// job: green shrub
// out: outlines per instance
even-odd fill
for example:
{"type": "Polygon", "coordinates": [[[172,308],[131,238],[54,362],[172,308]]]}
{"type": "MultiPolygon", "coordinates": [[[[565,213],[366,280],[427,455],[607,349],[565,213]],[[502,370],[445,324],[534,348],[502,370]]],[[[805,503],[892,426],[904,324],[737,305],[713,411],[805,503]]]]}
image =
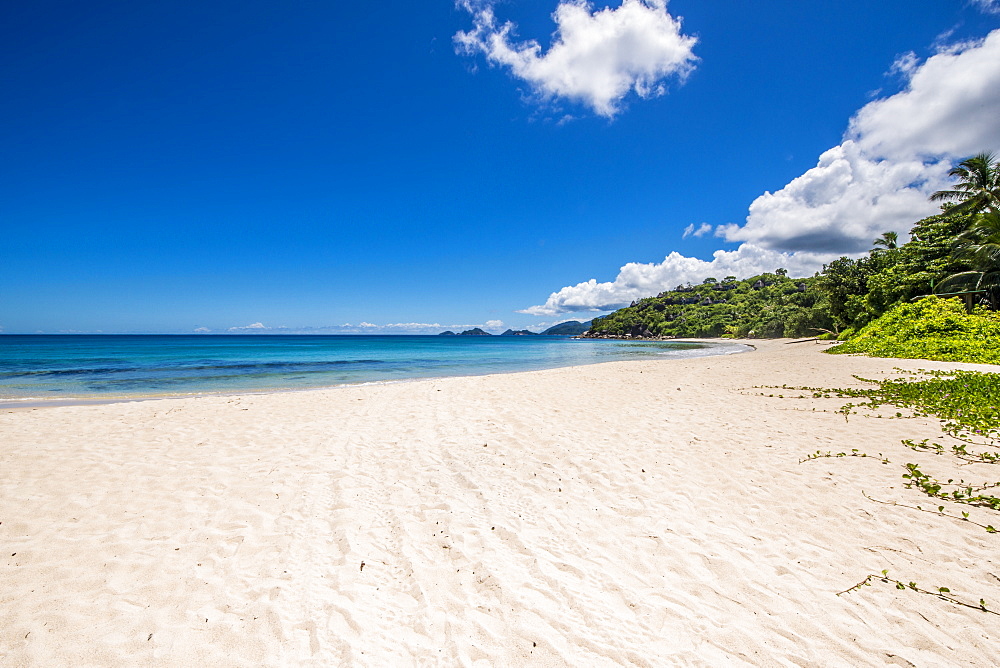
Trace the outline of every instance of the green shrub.
{"type": "Polygon", "coordinates": [[[836,338],[840,341],[846,341],[850,339],[855,333],[855,328],[847,328],[839,333],[836,338]]]}
{"type": "Polygon", "coordinates": [[[1000,364],[1000,313],[978,309],[968,315],[961,300],[929,297],[915,303],[901,303],[862,329],[852,338],[828,351],[835,354],[860,353],[878,357],[887,357],[1000,364]]]}

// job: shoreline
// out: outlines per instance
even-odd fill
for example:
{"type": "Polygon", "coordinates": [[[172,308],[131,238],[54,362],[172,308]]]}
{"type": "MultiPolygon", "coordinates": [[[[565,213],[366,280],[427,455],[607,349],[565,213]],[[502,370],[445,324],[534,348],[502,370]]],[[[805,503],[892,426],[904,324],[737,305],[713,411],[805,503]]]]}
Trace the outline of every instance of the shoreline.
{"type": "MultiPolygon", "coordinates": [[[[516,369],[508,371],[491,371],[484,373],[455,374],[442,376],[408,377],[381,380],[363,381],[300,387],[280,387],[242,390],[230,389],[214,391],[210,390],[186,393],[139,394],[106,396],[88,395],[68,395],[50,398],[40,397],[25,397],[21,398],[0,396],[0,411],[7,410],[33,409],[66,406],[95,405],[191,398],[263,395],[275,393],[304,392],[376,385],[414,382],[439,379],[525,373],[549,369],[516,369]]],[[[749,340],[726,339],[677,339],[672,342],[705,344],[709,346],[732,343],[745,346],[751,350],[724,352],[717,355],[729,355],[756,350],[749,340]]],[[[610,363],[606,360],[584,364],[550,367],[554,369],[610,363]]],[[[671,358],[665,356],[664,361],[688,358],[671,358]]],[[[645,361],[640,359],[618,361],[645,361]]]]}
{"type": "MultiPolygon", "coordinates": [[[[915,462],[939,477],[984,477],[991,469],[979,464],[953,469],[947,458],[903,448],[899,440],[939,437],[937,420],[876,418],[835,412],[847,400],[768,397],[758,386],[848,387],[902,369],[984,368],[976,365],[821,354],[825,346],[758,339],[756,354],[603,363],[555,369],[292,392],[62,407],[0,414],[0,596],[0,663],[15,665],[358,665],[461,664],[624,665],[991,665],[1000,635],[994,616],[881,583],[837,597],[871,572],[930,587],[945,586],[964,601],[983,598],[1000,610],[1000,538],[963,522],[866,500],[862,491],[881,501],[920,504],[926,497],[902,484],[903,463],[915,462]],[[884,454],[892,463],[853,457],[799,461],[811,452],[853,449],[884,454]]],[[[974,520],[989,524],[990,510],[966,507],[974,520]]]]}

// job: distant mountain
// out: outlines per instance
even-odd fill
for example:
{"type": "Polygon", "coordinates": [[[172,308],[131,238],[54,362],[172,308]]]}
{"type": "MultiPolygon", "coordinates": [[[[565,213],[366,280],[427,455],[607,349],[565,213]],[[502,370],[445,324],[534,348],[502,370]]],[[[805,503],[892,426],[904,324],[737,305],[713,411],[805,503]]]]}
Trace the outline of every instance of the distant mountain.
{"type": "MultiPolygon", "coordinates": [[[[509,329],[503,332],[500,336],[530,336],[547,335],[574,336],[582,334],[590,328],[591,322],[567,321],[554,326],[540,333],[541,334],[527,330],[515,330],[509,329]]],[[[438,334],[440,336],[491,336],[493,335],[477,327],[457,333],[450,331],[445,331],[438,334]]]]}
{"type": "Polygon", "coordinates": [[[573,320],[558,324],[545,330],[540,334],[547,335],[578,336],[587,331],[590,327],[592,321],[582,322],[573,320]]]}

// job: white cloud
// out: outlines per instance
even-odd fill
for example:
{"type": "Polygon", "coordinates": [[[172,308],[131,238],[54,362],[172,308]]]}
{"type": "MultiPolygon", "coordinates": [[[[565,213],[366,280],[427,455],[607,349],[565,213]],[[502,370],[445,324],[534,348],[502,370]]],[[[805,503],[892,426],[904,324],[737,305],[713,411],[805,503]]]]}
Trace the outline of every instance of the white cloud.
{"type": "Polygon", "coordinates": [[[787,251],[804,250],[835,253],[850,253],[869,249],[873,240],[888,229],[905,235],[914,222],[936,211],[938,206],[928,201],[928,195],[945,184],[950,165],[942,161],[927,165],[916,159],[897,161],[870,159],[856,142],[849,140],[821,155],[817,166],[796,178],[778,192],[763,194],[750,205],[746,225],[721,225],[715,233],[729,241],[747,241],[765,248],[787,251]]]}
{"type": "Polygon", "coordinates": [[[987,148],[1000,148],[1000,122],[997,110],[1000,106],[1000,30],[995,30],[982,40],[954,45],[933,56],[913,71],[906,89],[896,95],[870,103],[861,109],[851,121],[848,133],[872,159],[882,158],[897,161],[912,159],[963,158],[987,148]]]}
{"type": "Polygon", "coordinates": [[[762,194],[750,206],[745,225],[722,225],[716,232],[730,241],[750,242],[764,248],[787,251],[855,252],[870,248],[871,241],[887,230],[905,235],[916,220],[939,211],[937,205],[928,201],[930,193],[948,186],[947,172],[954,162],[983,150],[1000,150],[1000,29],[980,41],[951,45],[920,64],[911,53],[897,60],[895,70],[909,77],[904,91],[867,104],[852,117],[843,143],[821,154],[817,165],[776,192],[762,194]]]}
{"type": "Polygon", "coordinates": [[[629,263],[622,267],[614,281],[599,283],[594,279],[564,288],[551,294],[544,304],[530,307],[518,312],[539,316],[547,316],[580,311],[606,311],[618,308],[636,299],[647,297],[687,282],[700,282],[708,277],[723,278],[729,274],[742,278],[779,268],[786,268],[791,276],[811,275],[820,269],[823,263],[835,259],[837,255],[802,252],[792,254],[766,249],[747,243],[732,251],[717,250],[710,262],[672,252],[660,263],[629,263]]]}
{"type": "Polygon", "coordinates": [[[696,228],[693,222],[686,227],[683,233],[683,238],[687,238],[689,236],[699,237],[703,236],[712,230],[712,225],[708,223],[703,223],[696,228]]]}
{"type": "Polygon", "coordinates": [[[249,325],[243,326],[238,326],[230,327],[227,331],[233,332],[237,332],[260,331],[272,329],[259,322],[256,322],[249,325]]]}
{"type": "MultiPolygon", "coordinates": [[[[720,225],[715,234],[740,245],[735,251],[716,251],[711,262],[672,253],[661,263],[627,263],[613,281],[600,283],[594,279],[553,292],[544,304],[524,309],[522,313],[545,316],[577,311],[606,311],[686,282],[730,274],[743,277],[784,266],[792,276],[812,274],[837,256],[869,250],[874,239],[887,230],[906,234],[914,222],[939,210],[937,205],[928,201],[929,194],[948,185],[947,172],[956,161],[984,150],[1000,150],[1000,32],[996,30],[982,40],[945,46],[922,64],[910,53],[898,58],[892,69],[908,79],[904,91],[867,104],[854,115],[842,143],[821,154],[817,165],[774,193],[766,192],[751,203],[745,225],[720,225]]],[[[687,226],[683,236],[699,235],[708,224],[687,226]]]]}
{"type": "Polygon", "coordinates": [[[199,327],[192,330],[196,333],[206,333],[211,332],[211,329],[210,329],[206,327],[199,327]]]}
{"type": "Polygon", "coordinates": [[[910,51],[897,57],[890,69],[889,74],[899,74],[909,78],[914,72],[919,64],[919,59],[913,51],[910,51]]]}
{"type": "Polygon", "coordinates": [[[970,0],[972,5],[977,6],[982,12],[993,14],[1000,14],[1000,0],[970,0]]]}
{"type": "Polygon", "coordinates": [[[265,331],[284,334],[362,334],[366,335],[387,334],[437,334],[445,330],[462,331],[476,327],[485,328],[504,328],[504,323],[499,320],[491,320],[484,324],[450,324],[415,322],[404,322],[379,324],[363,321],[357,324],[345,323],[339,325],[290,327],[259,327],[255,325],[231,328],[227,331],[246,333],[265,331]]]}
{"type": "Polygon", "coordinates": [[[697,38],[681,34],[681,21],[667,13],[666,0],[622,0],[620,7],[597,10],[586,0],[561,0],[552,16],[557,28],[547,52],[534,40],[516,42],[514,23],[497,21],[491,1],[460,0],[459,4],[473,14],[474,29],[457,33],[454,38],[457,48],[469,54],[483,53],[492,64],[509,67],[513,75],[529,83],[541,100],[568,99],[587,105],[601,116],[612,117],[619,112],[622,100],[633,90],[642,99],[665,94],[665,81],[672,76],[683,82],[697,60],[692,51],[697,38]]]}
{"type": "Polygon", "coordinates": [[[427,329],[437,330],[441,329],[442,325],[435,323],[418,323],[413,322],[409,323],[393,323],[383,326],[387,329],[412,330],[429,330],[427,329]]]}

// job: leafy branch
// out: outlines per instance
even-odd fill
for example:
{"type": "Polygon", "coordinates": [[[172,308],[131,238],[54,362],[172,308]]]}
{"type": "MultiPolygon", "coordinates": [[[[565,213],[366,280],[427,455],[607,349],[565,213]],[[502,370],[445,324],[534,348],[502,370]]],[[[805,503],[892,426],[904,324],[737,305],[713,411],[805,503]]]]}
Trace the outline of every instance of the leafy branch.
{"type": "Polygon", "coordinates": [[[850,453],[843,452],[835,453],[831,451],[824,452],[817,450],[817,452],[806,456],[805,458],[799,460],[799,464],[809,461],[821,458],[861,457],[862,458],[876,458],[884,464],[888,464],[891,462],[880,453],[876,456],[861,452],[857,449],[852,449],[850,453]]]}
{"type": "Polygon", "coordinates": [[[978,604],[972,604],[952,596],[948,587],[938,587],[934,590],[924,589],[915,582],[903,582],[888,576],[888,570],[882,570],[880,574],[868,574],[864,579],[853,586],[835,595],[839,596],[857,591],[866,586],[871,586],[872,579],[877,579],[884,583],[893,583],[897,590],[910,590],[920,593],[931,595],[954,604],[995,615],[1000,614],[988,608],[985,600],[981,598],[978,604]]]}
{"type": "MultiPolygon", "coordinates": [[[[963,439],[958,440],[965,440],[964,444],[951,446],[952,454],[958,458],[971,463],[977,463],[996,464],[1000,463],[1000,453],[984,452],[970,452],[967,450],[968,444],[977,444],[963,439]]],[[[944,453],[945,449],[943,445],[938,443],[929,443],[930,439],[924,439],[918,443],[910,439],[904,439],[901,444],[916,451],[931,451],[939,455],[944,453]]]]}
{"type": "Polygon", "coordinates": [[[994,510],[1000,510],[1000,497],[979,493],[1000,487],[1000,481],[992,483],[984,483],[980,485],[971,485],[962,480],[955,482],[953,478],[943,483],[922,472],[917,464],[907,463],[906,468],[908,472],[901,476],[909,481],[904,485],[908,488],[915,487],[929,496],[959,503],[971,505],[988,507],[994,510]]]}
{"type": "Polygon", "coordinates": [[[862,495],[866,498],[872,501],[880,504],[907,508],[942,516],[976,525],[983,528],[989,533],[997,533],[997,529],[990,525],[986,525],[970,519],[969,520],[969,512],[961,511],[961,516],[953,515],[945,512],[945,506],[938,506],[936,510],[930,509],[926,509],[917,505],[910,505],[892,501],[885,501],[874,498],[862,491],[862,495]]]}

